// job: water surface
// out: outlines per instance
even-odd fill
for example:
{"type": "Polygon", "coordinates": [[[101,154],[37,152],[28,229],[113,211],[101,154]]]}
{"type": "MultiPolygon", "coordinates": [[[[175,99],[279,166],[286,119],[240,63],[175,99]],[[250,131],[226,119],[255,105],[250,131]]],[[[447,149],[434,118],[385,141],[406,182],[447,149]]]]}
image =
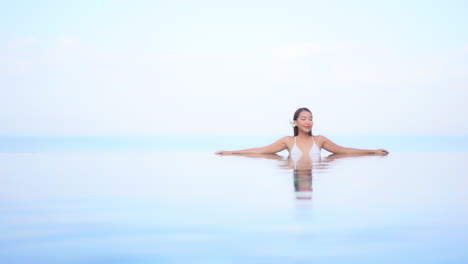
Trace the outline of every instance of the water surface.
{"type": "Polygon", "coordinates": [[[0,153],[0,263],[363,263],[467,263],[466,247],[468,240],[468,195],[465,190],[468,182],[466,175],[468,153],[427,153],[395,152],[388,156],[326,157],[295,170],[285,156],[271,155],[236,156],[219,156],[203,152],[181,153],[173,152],[137,153],[0,153]]]}

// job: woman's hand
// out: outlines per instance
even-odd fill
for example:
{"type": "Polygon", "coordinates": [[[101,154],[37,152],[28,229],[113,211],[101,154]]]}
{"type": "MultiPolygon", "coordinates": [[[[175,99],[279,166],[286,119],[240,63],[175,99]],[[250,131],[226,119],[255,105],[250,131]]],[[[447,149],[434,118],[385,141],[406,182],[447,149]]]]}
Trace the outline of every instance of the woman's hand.
{"type": "Polygon", "coordinates": [[[379,150],[375,150],[374,153],[374,154],[383,155],[388,155],[389,153],[387,150],[383,149],[377,149],[379,150]]]}
{"type": "Polygon", "coordinates": [[[230,151],[225,151],[221,150],[216,152],[215,153],[215,154],[220,155],[229,155],[233,153],[230,151]]]}

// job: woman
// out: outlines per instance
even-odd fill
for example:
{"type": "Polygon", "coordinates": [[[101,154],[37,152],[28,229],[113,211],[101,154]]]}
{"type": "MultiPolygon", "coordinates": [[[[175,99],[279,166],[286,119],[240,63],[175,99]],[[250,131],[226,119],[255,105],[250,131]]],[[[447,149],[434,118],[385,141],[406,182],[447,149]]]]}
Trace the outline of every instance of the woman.
{"type": "Polygon", "coordinates": [[[286,149],[288,150],[291,156],[303,156],[303,153],[309,153],[309,157],[320,157],[320,151],[322,148],[335,154],[368,154],[387,155],[388,151],[384,149],[372,150],[364,149],[348,148],[337,145],[327,138],[323,136],[312,136],[313,117],[311,111],[306,108],[300,108],[295,111],[293,119],[294,121],[294,136],[288,136],[284,137],[270,145],[264,147],[241,150],[229,151],[219,151],[215,153],[224,155],[231,154],[259,154],[276,153],[286,149]]]}

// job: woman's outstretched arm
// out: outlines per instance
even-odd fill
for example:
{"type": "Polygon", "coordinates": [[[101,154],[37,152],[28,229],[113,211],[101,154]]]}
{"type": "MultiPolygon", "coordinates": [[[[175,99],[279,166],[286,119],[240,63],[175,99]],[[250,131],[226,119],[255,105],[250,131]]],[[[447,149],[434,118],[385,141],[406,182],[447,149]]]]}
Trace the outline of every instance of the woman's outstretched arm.
{"type": "Polygon", "coordinates": [[[335,154],[371,154],[386,155],[390,152],[384,149],[380,149],[374,150],[364,149],[348,148],[337,145],[327,138],[323,136],[320,136],[323,142],[322,147],[323,148],[330,152],[331,152],[335,154]]]}
{"type": "Polygon", "coordinates": [[[286,145],[287,137],[284,137],[270,145],[264,147],[247,149],[243,150],[226,151],[220,150],[222,151],[217,151],[215,154],[227,155],[232,154],[271,154],[279,152],[287,148],[287,143],[286,145]]]}

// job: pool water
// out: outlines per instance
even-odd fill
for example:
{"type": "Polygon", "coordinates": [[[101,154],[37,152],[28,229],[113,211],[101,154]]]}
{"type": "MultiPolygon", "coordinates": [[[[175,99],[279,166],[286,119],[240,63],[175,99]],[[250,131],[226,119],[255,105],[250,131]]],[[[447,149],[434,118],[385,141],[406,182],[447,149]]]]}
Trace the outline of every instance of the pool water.
{"type": "Polygon", "coordinates": [[[0,263],[272,263],[468,263],[468,205],[467,152],[393,152],[386,156],[326,156],[295,169],[284,155],[221,156],[206,152],[122,152],[116,153],[94,152],[88,153],[0,153],[0,263]]]}

